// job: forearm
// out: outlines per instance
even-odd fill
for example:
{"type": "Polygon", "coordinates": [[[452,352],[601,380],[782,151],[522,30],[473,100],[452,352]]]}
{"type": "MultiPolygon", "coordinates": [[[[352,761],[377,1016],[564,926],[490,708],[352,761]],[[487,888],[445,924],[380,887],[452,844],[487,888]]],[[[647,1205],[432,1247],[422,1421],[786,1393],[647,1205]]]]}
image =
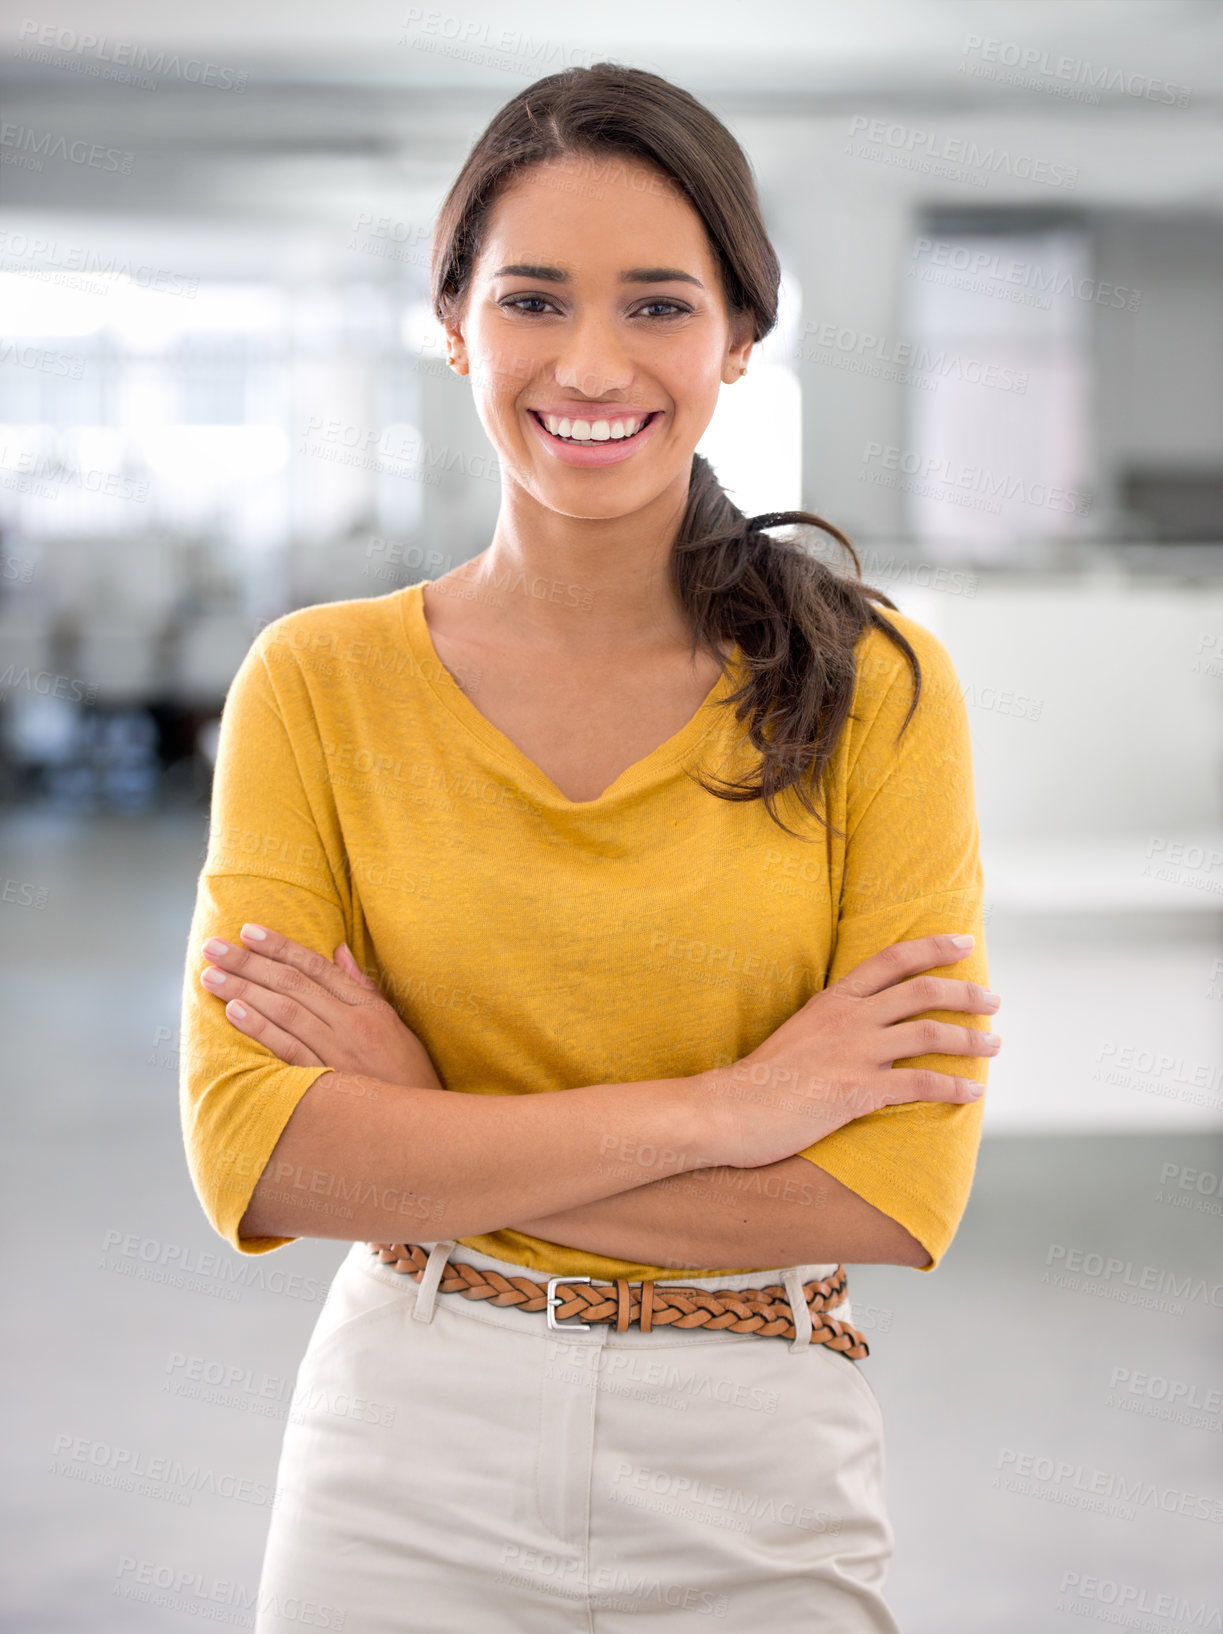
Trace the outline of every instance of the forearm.
{"type": "Polygon", "coordinates": [[[509,1219],[550,1215],[601,1200],[633,1183],[607,1154],[638,1143],[655,1153],[651,1173],[670,1177],[712,1165],[709,1119],[696,1079],[684,1078],[580,1087],[560,1093],[492,1095],[407,1087],[342,1072],[322,1073],[299,1100],[253,1190],[239,1229],[240,1238],[303,1237],[400,1241],[414,1233],[432,1241],[497,1231],[509,1219]]]}
{"type": "Polygon", "coordinates": [[[828,1263],[889,1263],[920,1268],[930,1264],[930,1255],[903,1227],[804,1157],[797,1155],[760,1168],[711,1167],[661,1178],[571,1209],[515,1222],[513,1228],[552,1242],[606,1256],[671,1269],[752,1269],[828,1263]]]}

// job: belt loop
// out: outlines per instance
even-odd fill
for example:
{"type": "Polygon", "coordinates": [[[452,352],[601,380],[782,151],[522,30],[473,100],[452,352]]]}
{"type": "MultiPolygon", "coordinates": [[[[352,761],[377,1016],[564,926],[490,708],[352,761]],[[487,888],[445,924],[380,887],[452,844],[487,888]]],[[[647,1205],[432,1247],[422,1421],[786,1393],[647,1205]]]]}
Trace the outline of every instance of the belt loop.
{"type": "Polygon", "coordinates": [[[646,1333],[652,1331],[653,1315],[653,1308],[655,1285],[653,1281],[642,1281],[639,1314],[639,1327],[641,1332],[646,1333]]]}
{"type": "Polygon", "coordinates": [[[630,1286],[628,1281],[624,1279],[617,1279],[616,1283],[617,1293],[617,1309],[616,1332],[623,1332],[628,1329],[630,1322],[630,1286]]]}
{"type": "Polygon", "coordinates": [[[783,1270],[783,1281],[794,1317],[795,1337],[790,1346],[791,1352],[808,1349],[811,1341],[812,1322],[803,1287],[800,1267],[795,1266],[783,1270]]]}
{"type": "Polygon", "coordinates": [[[453,1240],[438,1241],[430,1250],[428,1260],[420,1278],[417,1297],[412,1313],[414,1320],[432,1322],[436,1292],[450,1254],[458,1244],[453,1240]]]}

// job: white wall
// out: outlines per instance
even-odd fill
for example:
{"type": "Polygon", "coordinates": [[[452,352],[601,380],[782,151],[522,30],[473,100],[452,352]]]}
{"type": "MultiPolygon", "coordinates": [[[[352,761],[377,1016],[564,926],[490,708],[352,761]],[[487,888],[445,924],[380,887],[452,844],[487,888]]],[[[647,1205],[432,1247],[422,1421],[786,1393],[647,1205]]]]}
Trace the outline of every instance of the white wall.
{"type": "Polygon", "coordinates": [[[888,586],[897,605],[934,631],[949,649],[965,694],[972,730],[981,830],[997,840],[1102,842],[1223,827],[1223,587],[1181,586],[1171,581],[1101,577],[1030,583],[983,579],[972,596],[888,586]]]}

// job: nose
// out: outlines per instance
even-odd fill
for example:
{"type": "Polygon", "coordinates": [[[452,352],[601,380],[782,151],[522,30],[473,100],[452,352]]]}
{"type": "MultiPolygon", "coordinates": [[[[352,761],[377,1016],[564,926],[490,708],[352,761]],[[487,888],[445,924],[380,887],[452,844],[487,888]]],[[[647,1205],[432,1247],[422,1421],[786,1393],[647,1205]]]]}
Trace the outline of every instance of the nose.
{"type": "Polygon", "coordinates": [[[567,388],[584,397],[600,400],[606,393],[625,390],[633,379],[633,365],[616,333],[614,323],[593,312],[585,315],[568,328],[564,344],[555,362],[554,371],[557,385],[567,388]]]}

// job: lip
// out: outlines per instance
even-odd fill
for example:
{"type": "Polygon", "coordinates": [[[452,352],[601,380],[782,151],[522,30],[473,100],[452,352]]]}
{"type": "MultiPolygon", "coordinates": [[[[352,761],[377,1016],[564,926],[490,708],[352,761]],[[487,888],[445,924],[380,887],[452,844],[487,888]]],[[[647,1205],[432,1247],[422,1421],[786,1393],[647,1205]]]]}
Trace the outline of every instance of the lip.
{"type": "Polygon", "coordinates": [[[564,402],[553,405],[531,405],[528,411],[542,415],[573,420],[584,419],[592,423],[600,418],[613,419],[628,419],[642,417],[658,411],[644,405],[633,405],[624,403],[594,404],[587,402],[564,402]]]}
{"type": "Polygon", "coordinates": [[[596,419],[613,417],[605,411],[601,416],[589,407],[579,416],[571,409],[561,412],[550,408],[527,410],[527,415],[539,438],[553,455],[563,463],[577,466],[598,467],[619,463],[632,457],[652,436],[655,430],[662,422],[662,411],[645,411],[653,416],[640,431],[629,439],[613,439],[584,446],[563,442],[552,435],[537,416],[544,414],[560,413],[560,417],[596,419]]]}

